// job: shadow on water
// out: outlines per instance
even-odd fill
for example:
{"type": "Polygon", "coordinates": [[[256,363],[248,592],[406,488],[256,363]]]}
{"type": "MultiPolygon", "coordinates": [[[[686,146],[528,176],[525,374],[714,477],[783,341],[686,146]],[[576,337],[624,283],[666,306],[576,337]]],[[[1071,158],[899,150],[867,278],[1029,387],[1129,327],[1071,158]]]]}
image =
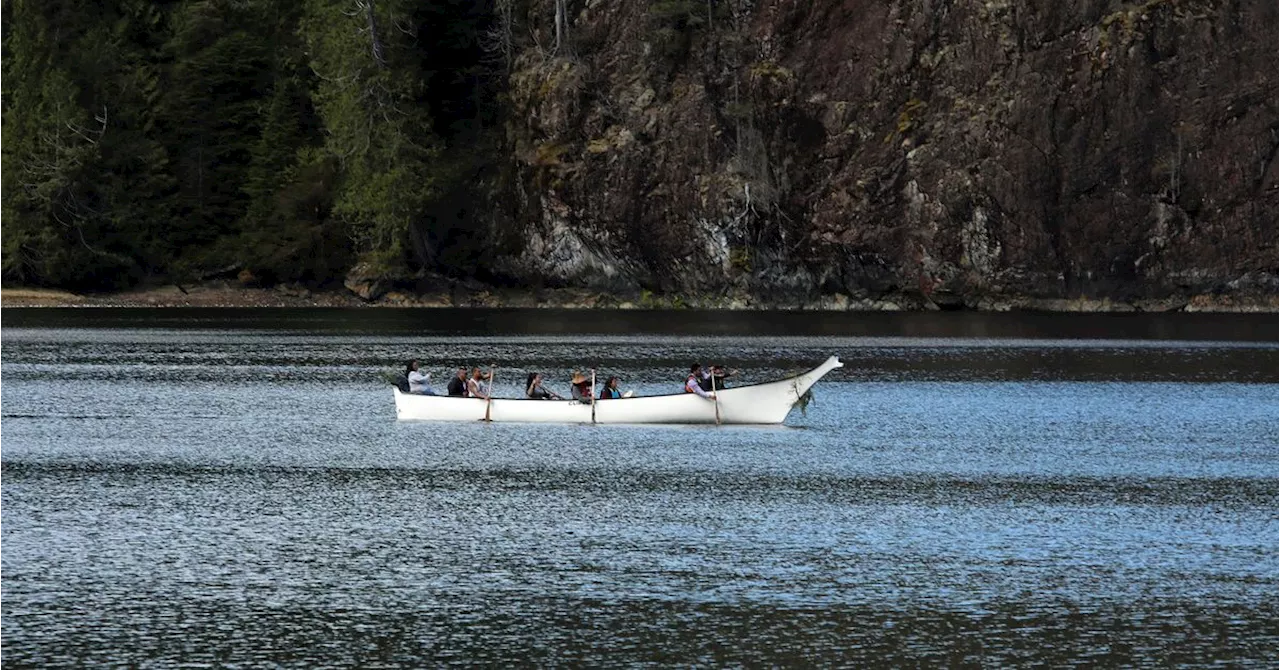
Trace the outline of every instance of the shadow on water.
{"type": "Polygon", "coordinates": [[[1035,339],[1124,339],[1276,342],[1280,335],[1275,314],[966,312],[849,312],[425,308],[423,308],[4,308],[5,327],[32,328],[88,328],[245,329],[337,333],[511,335],[566,334],[636,334],[962,338],[1035,339]]]}

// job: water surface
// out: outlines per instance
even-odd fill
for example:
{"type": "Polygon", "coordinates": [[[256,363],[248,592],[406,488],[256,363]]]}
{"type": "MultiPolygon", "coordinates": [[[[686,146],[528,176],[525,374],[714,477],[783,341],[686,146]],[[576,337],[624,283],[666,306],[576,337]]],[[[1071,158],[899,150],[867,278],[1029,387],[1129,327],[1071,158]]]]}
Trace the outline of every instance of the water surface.
{"type": "Polygon", "coordinates": [[[3,654],[13,667],[235,665],[422,667],[444,664],[632,665],[639,664],[1267,665],[1277,661],[1277,353],[1274,318],[1209,315],[880,315],[390,310],[5,310],[1,352],[3,654]],[[834,352],[848,364],[818,383],[815,402],[780,428],[397,423],[385,376],[412,355],[441,377],[455,365],[498,365],[498,392],[515,396],[527,370],[566,382],[572,370],[594,365],[642,393],[669,392],[692,360],[729,362],[745,381],[762,381],[810,367],[834,352]]]}

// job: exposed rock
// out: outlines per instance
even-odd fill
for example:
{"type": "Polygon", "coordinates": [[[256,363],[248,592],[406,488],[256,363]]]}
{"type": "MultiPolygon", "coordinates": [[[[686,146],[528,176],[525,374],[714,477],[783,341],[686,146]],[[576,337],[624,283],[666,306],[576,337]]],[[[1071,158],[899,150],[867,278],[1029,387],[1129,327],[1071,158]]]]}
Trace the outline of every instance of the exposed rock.
{"type": "Polygon", "coordinates": [[[350,270],[344,280],[344,286],[355,295],[366,301],[372,301],[378,299],[391,290],[394,284],[394,280],[384,272],[378,270],[366,263],[360,263],[350,270]]]}
{"type": "MultiPolygon", "coordinates": [[[[503,204],[499,234],[520,242],[494,260],[499,273],[522,285],[574,286],[618,293],[649,291],[784,306],[1007,309],[1033,305],[1069,309],[1192,309],[1275,303],[1277,268],[1276,4],[1164,0],[1133,4],[1110,1],[1035,6],[995,2],[840,0],[688,3],[698,21],[655,15],[646,1],[590,2],[573,24],[574,49],[548,55],[532,42],[517,53],[510,79],[512,178],[495,197],[503,204]]],[[[548,44],[552,0],[533,0],[526,21],[541,44],[548,44]]],[[[378,284],[365,281],[357,293],[375,295],[378,284]]]]}

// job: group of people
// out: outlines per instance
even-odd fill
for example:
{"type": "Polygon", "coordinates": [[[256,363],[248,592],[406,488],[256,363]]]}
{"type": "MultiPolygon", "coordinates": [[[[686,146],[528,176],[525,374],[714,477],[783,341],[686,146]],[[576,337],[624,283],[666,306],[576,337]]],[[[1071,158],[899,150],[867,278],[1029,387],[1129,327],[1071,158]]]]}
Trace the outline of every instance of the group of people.
{"type": "MultiPolygon", "coordinates": [[[[446,386],[447,396],[480,398],[486,400],[490,398],[493,372],[484,373],[477,367],[468,372],[467,367],[459,367],[446,386]]],[[[725,388],[725,380],[734,374],[722,366],[715,365],[704,368],[695,362],[691,367],[684,386],[684,392],[693,393],[708,399],[715,399],[715,391],[725,388]]],[[[597,394],[593,388],[593,378],[575,370],[570,383],[570,399],[590,404],[593,398],[603,400],[630,397],[632,392],[621,392],[619,377],[609,376],[597,394]]],[[[422,371],[418,359],[407,361],[404,375],[397,379],[397,385],[402,392],[425,395],[439,395],[431,386],[431,373],[422,371]]],[[[525,396],[530,399],[566,399],[545,387],[543,374],[531,371],[527,376],[525,384],[525,396]]]]}
{"type": "MultiPolygon", "coordinates": [[[[591,378],[580,372],[575,371],[570,382],[570,399],[586,403],[590,403],[593,397],[597,397],[602,400],[629,397],[630,393],[624,395],[619,387],[620,381],[618,377],[612,376],[607,379],[598,394],[593,393],[591,378]]],[[[542,373],[529,373],[526,380],[526,397],[533,399],[564,399],[564,397],[546,389],[544,383],[544,379],[542,373]]]]}
{"type": "MultiPolygon", "coordinates": [[[[480,368],[473,368],[469,374],[466,367],[459,367],[446,386],[447,395],[461,397],[475,397],[488,400],[489,396],[489,384],[492,380],[492,373],[484,374],[480,368]]],[[[405,374],[396,381],[402,392],[424,395],[440,395],[431,387],[432,373],[422,371],[418,360],[414,359],[407,362],[405,374]]]]}

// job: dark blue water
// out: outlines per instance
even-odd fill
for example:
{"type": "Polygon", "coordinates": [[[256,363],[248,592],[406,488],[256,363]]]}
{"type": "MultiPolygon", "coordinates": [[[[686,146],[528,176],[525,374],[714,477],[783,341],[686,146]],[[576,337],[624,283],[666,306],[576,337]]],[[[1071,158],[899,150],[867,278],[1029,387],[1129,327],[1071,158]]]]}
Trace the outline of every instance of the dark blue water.
{"type": "Polygon", "coordinates": [[[1276,665],[1278,578],[1278,410],[1275,318],[1183,315],[1120,319],[1056,315],[763,315],[431,311],[4,310],[0,355],[2,422],[2,642],[5,667],[99,666],[392,667],[460,665],[1276,665]],[[439,377],[457,365],[498,365],[498,393],[515,396],[527,370],[565,382],[573,369],[594,365],[641,393],[669,391],[692,360],[729,362],[747,383],[807,369],[834,352],[848,363],[817,385],[815,402],[781,427],[630,427],[398,423],[384,375],[416,356],[439,377]]]}

